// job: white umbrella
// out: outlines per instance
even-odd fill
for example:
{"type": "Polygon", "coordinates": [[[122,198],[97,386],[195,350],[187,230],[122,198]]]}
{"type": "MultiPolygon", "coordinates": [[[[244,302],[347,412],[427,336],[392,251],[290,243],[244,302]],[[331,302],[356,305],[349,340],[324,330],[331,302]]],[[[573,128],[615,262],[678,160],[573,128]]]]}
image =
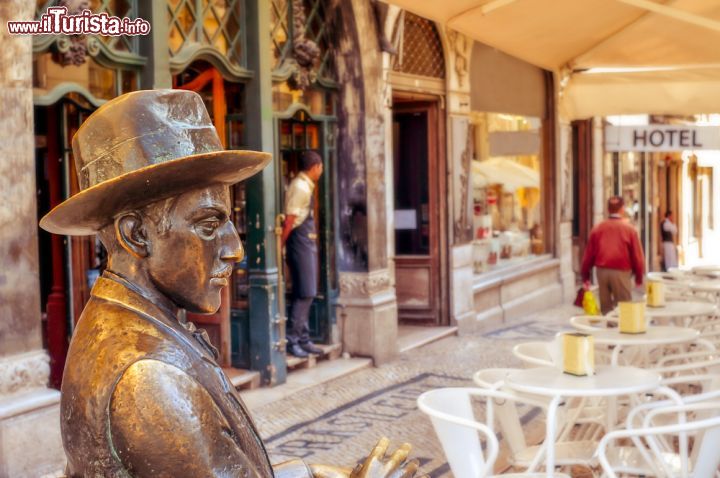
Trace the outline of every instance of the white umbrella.
{"type": "Polygon", "coordinates": [[[520,164],[513,160],[502,158],[492,158],[482,161],[472,161],[473,185],[476,188],[485,187],[492,184],[501,184],[503,188],[510,191],[514,191],[520,188],[538,188],[540,183],[539,173],[531,168],[520,164]]]}

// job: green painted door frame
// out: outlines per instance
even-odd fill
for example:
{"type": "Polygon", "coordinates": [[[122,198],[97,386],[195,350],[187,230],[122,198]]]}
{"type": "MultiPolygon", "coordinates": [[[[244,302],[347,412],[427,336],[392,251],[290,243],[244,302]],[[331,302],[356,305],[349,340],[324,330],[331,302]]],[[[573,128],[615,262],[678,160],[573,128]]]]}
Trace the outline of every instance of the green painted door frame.
{"type": "MultiPolygon", "coordinates": [[[[248,300],[250,321],[249,328],[251,368],[260,372],[263,384],[270,385],[284,383],[286,379],[286,368],[284,346],[279,340],[283,337],[284,317],[280,315],[277,307],[278,275],[274,224],[277,207],[275,189],[276,164],[274,160],[259,174],[250,179],[246,186],[247,210],[247,241],[246,248],[249,278],[248,300]]],[[[271,7],[270,0],[247,0],[247,48],[246,52],[248,69],[256,73],[247,83],[246,139],[249,148],[274,154],[272,100],[271,55],[271,40],[269,28],[271,7]]]]}

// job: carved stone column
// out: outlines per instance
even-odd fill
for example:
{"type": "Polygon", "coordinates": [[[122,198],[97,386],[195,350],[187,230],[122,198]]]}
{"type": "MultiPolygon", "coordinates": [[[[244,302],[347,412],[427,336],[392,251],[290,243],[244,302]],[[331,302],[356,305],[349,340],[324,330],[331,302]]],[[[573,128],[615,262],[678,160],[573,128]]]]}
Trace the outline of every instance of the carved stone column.
{"type": "Polygon", "coordinates": [[[38,262],[32,82],[32,41],[30,36],[10,36],[5,25],[6,20],[31,20],[36,3],[23,0],[0,1],[0,16],[3,20],[0,36],[0,99],[4,113],[0,117],[0,190],[4,194],[0,206],[0,258],[2,265],[0,272],[0,477],[37,476],[62,469],[64,462],[59,423],[59,392],[47,388],[49,372],[48,357],[42,348],[38,270],[38,262]]]}
{"type": "Polygon", "coordinates": [[[556,254],[560,261],[560,278],[562,285],[563,301],[567,303],[572,301],[576,291],[575,287],[576,279],[572,263],[572,213],[573,208],[572,179],[573,175],[572,152],[572,128],[569,122],[560,117],[558,124],[559,147],[557,171],[559,182],[556,192],[556,200],[559,205],[560,210],[556,216],[560,219],[558,223],[556,254]]]}
{"type": "Polygon", "coordinates": [[[337,63],[341,91],[338,112],[338,195],[339,235],[338,258],[341,306],[338,330],[347,353],[373,357],[376,364],[387,361],[397,353],[397,308],[395,292],[389,273],[388,244],[393,238],[388,227],[387,212],[388,189],[386,178],[387,159],[385,142],[387,125],[381,48],[375,14],[371,3],[364,0],[337,1],[333,3],[338,24],[335,29],[339,33],[337,63]]]}
{"type": "Polygon", "coordinates": [[[473,220],[473,194],[471,164],[474,142],[472,126],[469,119],[470,109],[470,90],[469,65],[473,42],[470,38],[447,28],[444,32],[447,48],[447,93],[448,133],[450,139],[447,152],[450,196],[449,205],[452,212],[450,234],[450,294],[451,320],[459,326],[460,331],[465,330],[464,324],[472,322],[476,319],[473,292],[474,273],[473,268],[472,230],[473,220]]]}
{"type": "Polygon", "coordinates": [[[395,293],[391,283],[389,271],[384,269],[367,273],[363,272],[357,273],[346,272],[340,274],[341,302],[343,306],[341,316],[343,320],[341,330],[344,350],[352,354],[372,357],[376,365],[386,362],[393,358],[397,352],[397,307],[395,293]]]}

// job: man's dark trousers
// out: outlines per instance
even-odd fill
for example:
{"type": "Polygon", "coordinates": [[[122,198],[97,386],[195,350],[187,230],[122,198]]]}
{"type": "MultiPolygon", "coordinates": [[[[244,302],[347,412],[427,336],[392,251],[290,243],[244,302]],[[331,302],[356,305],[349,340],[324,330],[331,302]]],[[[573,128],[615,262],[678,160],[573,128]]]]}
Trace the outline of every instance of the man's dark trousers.
{"type": "Polygon", "coordinates": [[[308,321],[310,308],[317,293],[317,282],[318,274],[316,236],[312,207],[310,213],[303,223],[294,229],[289,236],[286,245],[286,257],[292,280],[292,304],[287,333],[288,345],[309,343],[309,332],[308,321]]]}

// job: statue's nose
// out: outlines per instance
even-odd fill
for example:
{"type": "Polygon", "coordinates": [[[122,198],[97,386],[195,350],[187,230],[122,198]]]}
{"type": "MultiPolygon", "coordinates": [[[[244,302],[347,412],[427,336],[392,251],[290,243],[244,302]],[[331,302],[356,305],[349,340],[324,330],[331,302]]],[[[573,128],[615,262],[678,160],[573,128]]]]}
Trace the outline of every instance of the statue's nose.
{"type": "Polygon", "coordinates": [[[224,234],[224,241],[221,251],[221,260],[229,262],[240,262],[244,257],[244,249],[236,229],[232,222],[228,221],[227,225],[229,230],[224,234]]]}

